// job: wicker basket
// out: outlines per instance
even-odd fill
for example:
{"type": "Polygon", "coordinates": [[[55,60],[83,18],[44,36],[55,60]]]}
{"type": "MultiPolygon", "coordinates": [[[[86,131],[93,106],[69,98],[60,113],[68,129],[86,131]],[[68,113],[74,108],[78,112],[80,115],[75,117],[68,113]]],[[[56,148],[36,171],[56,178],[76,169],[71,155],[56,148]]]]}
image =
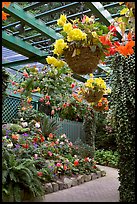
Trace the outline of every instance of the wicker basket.
{"type": "Polygon", "coordinates": [[[93,53],[89,47],[83,47],[77,48],[80,50],[80,54],[73,57],[72,57],[74,50],[74,48],[68,47],[70,48],[64,51],[64,56],[66,61],[69,66],[73,71],[74,73],[81,74],[81,75],[84,74],[93,73],[96,69],[100,59],[101,53],[97,50],[94,52],[93,53]]]}
{"type": "Polygon", "coordinates": [[[101,105],[103,106],[93,106],[93,109],[97,111],[103,111],[105,107],[105,105],[101,105]]]}
{"type": "Polygon", "coordinates": [[[84,93],[84,99],[88,101],[90,103],[94,102],[98,102],[102,97],[103,96],[103,92],[102,91],[94,92],[92,90],[88,90],[90,91],[84,93]]]}

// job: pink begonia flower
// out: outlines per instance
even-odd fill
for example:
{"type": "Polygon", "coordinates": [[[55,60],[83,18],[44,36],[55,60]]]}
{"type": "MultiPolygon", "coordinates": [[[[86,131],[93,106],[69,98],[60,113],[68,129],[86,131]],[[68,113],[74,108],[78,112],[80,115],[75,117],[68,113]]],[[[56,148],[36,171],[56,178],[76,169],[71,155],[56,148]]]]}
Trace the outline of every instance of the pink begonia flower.
{"type": "Polygon", "coordinates": [[[63,165],[61,163],[57,163],[56,165],[57,167],[61,167],[63,165]]]}
{"type": "Polygon", "coordinates": [[[44,104],[49,105],[50,105],[50,102],[48,101],[44,104]]]}
{"type": "Polygon", "coordinates": [[[48,151],[48,155],[51,156],[52,156],[52,152],[50,151],[48,151]]]}
{"type": "Polygon", "coordinates": [[[51,112],[51,115],[54,115],[55,113],[55,111],[53,109],[51,112]]]}
{"type": "Polygon", "coordinates": [[[69,146],[72,147],[73,143],[72,145],[72,142],[69,142],[69,146]]]}
{"type": "Polygon", "coordinates": [[[57,141],[54,142],[57,144],[59,144],[59,142],[57,141]]]}
{"type": "Polygon", "coordinates": [[[34,154],[34,158],[37,159],[38,158],[38,154],[34,154]]]}

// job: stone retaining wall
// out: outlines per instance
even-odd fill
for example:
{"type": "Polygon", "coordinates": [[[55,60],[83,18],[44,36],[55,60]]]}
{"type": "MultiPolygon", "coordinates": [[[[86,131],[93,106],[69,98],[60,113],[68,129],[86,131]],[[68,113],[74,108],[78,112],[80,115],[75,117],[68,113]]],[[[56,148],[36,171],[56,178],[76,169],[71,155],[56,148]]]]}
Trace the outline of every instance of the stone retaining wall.
{"type": "Polygon", "coordinates": [[[78,185],[83,184],[81,183],[87,182],[91,180],[97,179],[106,175],[106,172],[104,170],[100,170],[100,171],[95,172],[97,173],[92,173],[88,175],[79,175],[76,177],[64,177],[61,179],[57,179],[56,181],[47,183],[44,186],[45,194],[53,193],[54,192],[65,189],[78,185]]]}

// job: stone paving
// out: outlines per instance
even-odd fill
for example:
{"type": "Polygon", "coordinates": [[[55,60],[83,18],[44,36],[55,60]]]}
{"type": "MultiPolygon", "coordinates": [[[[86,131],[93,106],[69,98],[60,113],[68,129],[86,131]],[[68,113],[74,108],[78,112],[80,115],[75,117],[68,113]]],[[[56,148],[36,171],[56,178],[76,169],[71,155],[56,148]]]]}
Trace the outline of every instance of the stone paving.
{"type": "Polygon", "coordinates": [[[35,201],[38,202],[119,202],[119,194],[118,190],[119,184],[118,177],[118,173],[117,169],[114,168],[97,165],[101,170],[105,170],[106,172],[106,176],[98,179],[92,180],[88,182],[83,183],[83,184],[66,189],[62,190],[52,193],[48,194],[43,197],[43,200],[35,201]]]}

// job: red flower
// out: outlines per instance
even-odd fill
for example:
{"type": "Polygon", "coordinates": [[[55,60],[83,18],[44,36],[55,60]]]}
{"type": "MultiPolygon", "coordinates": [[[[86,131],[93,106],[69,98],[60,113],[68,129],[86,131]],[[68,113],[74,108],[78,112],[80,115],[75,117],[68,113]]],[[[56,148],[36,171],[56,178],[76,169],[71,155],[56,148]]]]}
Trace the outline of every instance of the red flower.
{"type": "Polygon", "coordinates": [[[53,134],[51,132],[49,135],[50,140],[51,139],[53,138],[53,134]]]}
{"type": "Polygon", "coordinates": [[[38,138],[36,137],[33,138],[34,143],[36,143],[38,140],[38,138]]]}
{"type": "Polygon", "coordinates": [[[28,147],[29,149],[29,145],[27,144],[22,144],[22,147],[27,149],[28,147]]]}
{"type": "Polygon", "coordinates": [[[44,142],[45,141],[45,137],[43,135],[41,138],[41,142],[44,142]]]}
{"type": "Polygon", "coordinates": [[[112,46],[112,42],[109,40],[107,35],[103,35],[105,36],[99,36],[99,38],[100,42],[104,45],[107,45],[112,46]]]}
{"type": "Polygon", "coordinates": [[[85,157],[87,158],[83,159],[87,162],[89,162],[89,157],[85,157]]]}
{"type": "Polygon", "coordinates": [[[50,96],[46,95],[45,98],[48,100],[50,100],[50,96]]]}
{"type": "Polygon", "coordinates": [[[115,26],[111,25],[107,27],[109,28],[108,29],[113,32],[117,32],[117,30],[115,26]]]}
{"type": "Polygon", "coordinates": [[[24,77],[27,78],[29,77],[28,73],[24,71],[23,74],[24,77]]]}
{"type": "Polygon", "coordinates": [[[77,160],[74,161],[74,166],[78,166],[79,165],[79,161],[77,160]]]}
{"type": "Polygon", "coordinates": [[[114,41],[114,46],[116,47],[120,46],[120,44],[117,40],[115,43],[114,41]]]}
{"type": "Polygon", "coordinates": [[[78,28],[78,26],[77,25],[73,25],[73,28],[78,28]]]}
{"type": "Polygon", "coordinates": [[[37,172],[38,177],[39,176],[43,176],[43,172],[37,172]]]}
{"type": "Polygon", "coordinates": [[[71,85],[71,88],[74,88],[75,86],[75,84],[73,82],[71,85]]]}

